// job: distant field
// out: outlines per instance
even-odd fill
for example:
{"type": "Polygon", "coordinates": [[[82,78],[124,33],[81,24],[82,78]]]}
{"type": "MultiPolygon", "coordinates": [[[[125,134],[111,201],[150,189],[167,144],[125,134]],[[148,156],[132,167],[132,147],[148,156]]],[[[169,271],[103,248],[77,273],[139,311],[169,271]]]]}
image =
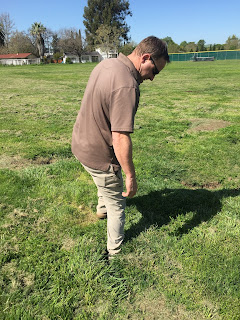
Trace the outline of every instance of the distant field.
{"type": "Polygon", "coordinates": [[[126,217],[126,240],[121,255],[108,267],[100,257],[106,243],[106,221],[99,221],[95,218],[96,190],[92,180],[73,157],[70,148],[72,128],[79,109],[88,78],[94,64],[0,67],[1,92],[0,97],[1,122],[0,177],[0,226],[1,230],[0,277],[0,319],[13,320],[47,319],[138,320],[191,320],[211,319],[240,320],[240,285],[239,276],[240,254],[240,93],[239,84],[240,64],[238,60],[207,62],[178,62],[169,64],[153,82],[147,81],[141,85],[141,99],[135,122],[135,131],[132,136],[134,157],[139,187],[138,194],[127,202],[126,217]]]}

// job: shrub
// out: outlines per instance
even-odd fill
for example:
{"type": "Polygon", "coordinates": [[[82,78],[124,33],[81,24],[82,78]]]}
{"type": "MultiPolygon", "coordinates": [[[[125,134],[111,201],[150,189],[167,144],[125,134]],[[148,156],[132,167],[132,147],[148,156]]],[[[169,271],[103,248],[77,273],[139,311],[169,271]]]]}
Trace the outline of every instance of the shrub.
{"type": "Polygon", "coordinates": [[[64,63],[68,64],[72,64],[73,63],[71,59],[72,58],[67,57],[69,58],[66,58],[66,62],[64,63]]]}

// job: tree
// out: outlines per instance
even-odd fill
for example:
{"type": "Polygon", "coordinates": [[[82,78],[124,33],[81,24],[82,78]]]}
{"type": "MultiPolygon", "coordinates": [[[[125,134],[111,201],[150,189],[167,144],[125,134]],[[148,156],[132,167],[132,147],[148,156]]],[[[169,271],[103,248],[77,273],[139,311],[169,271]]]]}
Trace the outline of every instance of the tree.
{"type": "Polygon", "coordinates": [[[103,51],[107,53],[107,57],[110,50],[114,49],[116,50],[119,46],[120,42],[119,40],[120,34],[120,30],[119,30],[115,27],[111,27],[107,25],[102,25],[97,29],[96,34],[95,43],[96,47],[98,47],[103,51]]]}
{"type": "Polygon", "coordinates": [[[185,52],[186,51],[187,41],[182,41],[180,44],[179,49],[180,51],[185,52]]]}
{"type": "Polygon", "coordinates": [[[197,44],[198,48],[198,51],[206,51],[205,44],[206,42],[203,40],[199,40],[197,44]]]}
{"type": "Polygon", "coordinates": [[[36,49],[33,44],[29,36],[27,35],[23,32],[15,31],[9,41],[9,51],[12,53],[32,53],[36,55],[37,54],[36,49]]]}
{"type": "Polygon", "coordinates": [[[0,23],[2,31],[4,35],[4,44],[8,49],[8,46],[12,32],[13,32],[14,24],[14,23],[10,18],[9,14],[8,13],[4,13],[0,15],[0,23]]]}
{"type": "Polygon", "coordinates": [[[55,52],[53,55],[53,59],[57,61],[61,58],[62,58],[63,54],[62,52],[55,52]]]}
{"type": "Polygon", "coordinates": [[[0,47],[4,46],[5,42],[5,37],[3,29],[3,27],[0,23],[0,47]]]}
{"type": "Polygon", "coordinates": [[[240,39],[237,38],[236,35],[232,35],[231,37],[229,36],[226,42],[225,47],[226,50],[234,50],[240,48],[240,39]]]}
{"type": "Polygon", "coordinates": [[[43,61],[44,49],[44,40],[43,36],[46,31],[46,28],[39,22],[40,23],[37,22],[33,23],[31,27],[30,32],[33,36],[35,41],[36,46],[38,50],[38,54],[39,54],[41,61],[43,61]]]}
{"type": "Polygon", "coordinates": [[[93,49],[95,44],[96,32],[102,24],[113,28],[114,27],[120,31],[119,40],[127,41],[129,40],[128,33],[130,29],[125,20],[127,16],[132,14],[129,8],[129,1],[123,0],[88,0],[88,5],[84,9],[84,21],[86,36],[86,41],[89,48],[93,49]]]}
{"type": "Polygon", "coordinates": [[[52,45],[53,53],[56,53],[60,51],[59,48],[59,40],[60,40],[57,33],[53,33],[52,38],[51,47],[52,45]]]}
{"type": "Polygon", "coordinates": [[[186,46],[185,47],[185,51],[188,52],[196,52],[197,50],[197,44],[196,46],[195,42],[188,42],[186,46]]]}
{"type": "Polygon", "coordinates": [[[223,44],[217,44],[215,45],[216,49],[217,50],[224,50],[225,49],[223,44]]]}
{"type": "Polygon", "coordinates": [[[164,40],[167,44],[168,48],[168,52],[170,53],[174,53],[179,51],[179,45],[174,42],[171,37],[167,36],[168,37],[163,38],[163,42],[164,40]]]}
{"type": "Polygon", "coordinates": [[[79,57],[80,57],[83,51],[82,39],[80,30],[77,31],[76,29],[64,29],[61,31],[61,35],[59,40],[58,43],[60,51],[71,53],[76,55],[79,57]]]}
{"type": "Polygon", "coordinates": [[[128,55],[136,48],[137,44],[138,43],[136,43],[132,41],[132,42],[127,43],[122,46],[119,48],[119,52],[120,52],[127,56],[128,55]]]}
{"type": "Polygon", "coordinates": [[[43,35],[44,43],[44,47],[45,53],[46,51],[49,55],[51,52],[52,47],[51,46],[53,35],[54,34],[52,30],[48,28],[47,27],[43,35]]]}

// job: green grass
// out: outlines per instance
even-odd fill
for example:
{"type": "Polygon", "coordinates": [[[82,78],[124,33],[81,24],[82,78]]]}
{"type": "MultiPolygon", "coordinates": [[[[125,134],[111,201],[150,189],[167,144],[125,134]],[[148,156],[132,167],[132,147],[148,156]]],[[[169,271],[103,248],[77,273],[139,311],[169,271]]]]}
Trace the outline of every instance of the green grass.
{"type": "Polygon", "coordinates": [[[0,319],[9,320],[51,319],[122,320],[128,319],[193,320],[209,319],[240,320],[239,248],[240,244],[240,138],[239,61],[194,62],[170,63],[153,82],[147,81],[141,85],[141,99],[135,122],[135,131],[132,136],[134,157],[139,187],[137,195],[127,201],[126,216],[126,239],[121,255],[109,266],[102,260],[101,253],[106,244],[106,221],[97,221],[95,216],[96,188],[91,179],[71,154],[71,133],[89,75],[95,64],[0,67],[1,90],[0,101],[1,110],[0,189],[1,202],[0,211],[1,242],[0,265],[0,319]]]}

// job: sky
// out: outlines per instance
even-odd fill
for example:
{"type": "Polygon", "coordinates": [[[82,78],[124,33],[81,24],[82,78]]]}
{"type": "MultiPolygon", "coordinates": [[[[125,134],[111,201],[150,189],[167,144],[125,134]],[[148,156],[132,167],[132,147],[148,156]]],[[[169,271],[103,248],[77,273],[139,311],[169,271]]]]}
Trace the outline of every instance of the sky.
{"type": "MultiPolygon", "coordinates": [[[[224,44],[228,37],[234,34],[240,39],[240,20],[239,16],[240,8],[240,0],[194,0],[173,0],[167,1],[153,0],[149,1],[143,0],[130,0],[130,8],[132,12],[132,17],[127,17],[126,21],[130,28],[130,34],[131,40],[137,43],[147,36],[152,35],[162,38],[169,36],[179,45],[182,41],[192,42],[197,42],[203,39],[208,44],[219,43],[224,44]]],[[[19,31],[27,31],[34,22],[40,22],[46,27],[54,31],[65,28],[73,28],[80,29],[84,37],[83,13],[84,8],[87,4],[87,0],[68,0],[34,1],[26,0],[22,1],[18,0],[0,0],[0,14],[5,13],[9,13],[11,19],[15,24],[15,28],[19,31]]]]}

